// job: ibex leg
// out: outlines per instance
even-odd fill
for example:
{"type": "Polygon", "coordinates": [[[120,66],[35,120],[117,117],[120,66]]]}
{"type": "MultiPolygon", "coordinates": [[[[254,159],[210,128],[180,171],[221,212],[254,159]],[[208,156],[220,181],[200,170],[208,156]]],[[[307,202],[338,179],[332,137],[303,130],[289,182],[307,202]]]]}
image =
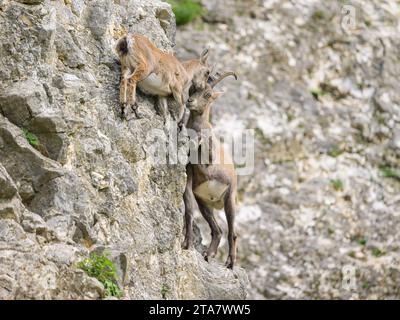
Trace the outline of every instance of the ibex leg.
{"type": "Polygon", "coordinates": [[[209,225],[211,229],[211,233],[212,239],[210,244],[208,248],[204,254],[203,255],[206,261],[207,261],[210,256],[211,258],[215,256],[217,252],[220,241],[221,240],[222,232],[221,228],[219,227],[213,214],[213,210],[208,208],[207,206],[202,203],[200,199],[196,198],[198,205],[200,211],[203,217],[205,218],[209,225]]]}
{"type": "Polygon", "coordinates": [[[192,190],[192,169],[190,164],[186,165],[187,181],[186,188],[184,193],[185,215],[185,237],[184,241],[182,245],[183,249],[190,249],[193,243],[193,216],[194,200],[194,196],[192,190]]]}
{"type": "Polygon", "coordinates": [[[224,206],[228,227],[228,236],[229,252],[228,257],[225,265],[229,268],[233,268],[236,261],[236,254],[237,248],[236,244],[237,238],[234,228],[235,210],[235,196],[231,191],[226,197],[224,206]]]}

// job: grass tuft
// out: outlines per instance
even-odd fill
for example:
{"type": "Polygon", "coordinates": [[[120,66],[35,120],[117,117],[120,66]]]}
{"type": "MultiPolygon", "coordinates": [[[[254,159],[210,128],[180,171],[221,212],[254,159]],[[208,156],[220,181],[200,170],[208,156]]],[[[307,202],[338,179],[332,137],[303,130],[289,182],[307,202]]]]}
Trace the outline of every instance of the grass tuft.
{"type": "Polygon", "coordinates": [[[400,172],[397,170],[388,166],[383,166],[379,168],[383,176],[384,177],[388,178],[392,178],[400,181],[400,172]]]}
{"type": "Polygon", "coordinates": [[[201,4],[197,1],[193,0],[166,0],[171,6],[176,18],[177,25],[183,25],[188,23],[192,21],[203,14],[203,8],[201,4]]]}
{"type": "Polygon", "coordinates": [[[361,246],[365,246],[366,245],[368,240],[365,236],[361,235],[357,235],[353,237],[352,238],[351,240],[357,243],[361,246]]]}
{"type": "Polygon", "coordinates": [[[343,184],[343,182],[339,179],[334,179],[330,180],[330,182],[333,188],[337,191],[342,191],[344,187],[343,184]]]}
{"type": "Polygon", "coordinates": [[[367,239],[363,238],[361,238],[357,240],[357,243],[362,246],[365,246],[367,242],[367,239]]]}
{"type": "Polygon", "coordinates": [[[373,248],[371,252],[374,257],[380,257],[386,254],[385,252],[380,249],[375,247],[376,248],[373,248]]]}
{"type": "Polygon", "coordinates": [[[24,136],[28,142],[31,146],[36,147],[39,145],[39,141],[38,137],[34,134],[30,132],[26,129],[24,127],[23,132],[24,136]]]}
{"type": "Polygon", "coordinates": [[[167,294],[169,293],[171,289],[170,289],[168,285],[164,283],[161,288],[160,291],[161,294],[163,299],[166,299],[167,294]]]}
{"type": "Polygon", "coordinates": [[[117,273],[116,268],[113,262],[108,259],[107,253],[100,255],[95,254],[97,253],[92,253],[89,258],[85,259],[78,263],[78,267],[83,270],[91,277],[98,279],[103,285],[105,289],[105,296],[108,297],[112,296],[117,297],[122,297],[122,292],[117,283],[117,273]]]}
{"type": "Polygon", "coordinates": [[[315,10],[311,17],[314,20],[322,20],[326,17],[325,16],[324,12],[320,10],[316,10],[316,12],[315,10]]]}

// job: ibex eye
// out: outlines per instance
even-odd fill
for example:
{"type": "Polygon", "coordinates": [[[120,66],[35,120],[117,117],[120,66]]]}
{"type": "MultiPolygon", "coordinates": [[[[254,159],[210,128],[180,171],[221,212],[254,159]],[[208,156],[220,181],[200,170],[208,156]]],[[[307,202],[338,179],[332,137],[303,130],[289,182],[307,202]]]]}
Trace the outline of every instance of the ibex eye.
{"type": "Polygon", "coordinates": [[[204,95],[205,98],[207,99],[211,97],[211,93],[210,92],[206,92],[204,95]]]}

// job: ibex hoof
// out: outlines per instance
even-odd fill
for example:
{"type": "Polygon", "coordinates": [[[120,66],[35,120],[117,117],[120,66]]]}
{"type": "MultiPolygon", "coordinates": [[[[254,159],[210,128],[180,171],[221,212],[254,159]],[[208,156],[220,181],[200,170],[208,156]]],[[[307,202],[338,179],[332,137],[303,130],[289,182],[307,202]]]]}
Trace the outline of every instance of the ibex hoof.
{"type": "Polygon", "coordinates": [[[120,115],[122,120],[126,119],[125,113],[126,105],[127,104],[122,104],[121,107],[121,113],[120,115]]]}
{"type": "Polygon", "coordinates": [[[178,128],[179,132],[181,132],[183,128],[183,121],[179,121],[178,124],[178,128]]]}
{"type": "Polygon", "coordinates": [[[203,256],[205,260],[205,261],[209,262],[209,258],[213,258],[215,255],[215,253],[213,252],[205,251],[203,254],[203,256]]]}
{"type": "Polygon", "coordinates": [[[233,269],[234,265],[234,258],[233,260],[231,256],[229,256],[225,264],[226,267],[230,269],[233,269]]]}
{"type": "Polygon", "coordinates": [[[186,240],[182,243],[182,249],[186,250],[190,250],[192,247],[192,243],[191,245],[190,241],[186,240]]]}
{"type": "Polygon", "coordinates": [[[132,106],[131,104],[131,108],[134,113],[136,118],[139,119],[142,117],[138,114],[137,110],[138,108],[138,104],[135,102],[132,106]]]}

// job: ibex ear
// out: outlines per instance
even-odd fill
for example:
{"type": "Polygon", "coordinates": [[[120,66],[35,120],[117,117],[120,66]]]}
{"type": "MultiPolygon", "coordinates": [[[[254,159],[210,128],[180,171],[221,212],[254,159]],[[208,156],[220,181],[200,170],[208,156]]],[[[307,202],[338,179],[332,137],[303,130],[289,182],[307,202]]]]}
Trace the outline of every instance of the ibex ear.
{"type": "Polygon", "coordinates": [[[206,62],[208,58],[209,53],[209,49],[207,48],[205,49],[204,49],[200,56],[200,61],[202,64],[206,64],[206,62]]]}
{"type": "Polygon", "coordinates": [[[223,92],[213,92],[212,96],[213,100],[215,100],[220,96],[225,93],[223,92]]]}

